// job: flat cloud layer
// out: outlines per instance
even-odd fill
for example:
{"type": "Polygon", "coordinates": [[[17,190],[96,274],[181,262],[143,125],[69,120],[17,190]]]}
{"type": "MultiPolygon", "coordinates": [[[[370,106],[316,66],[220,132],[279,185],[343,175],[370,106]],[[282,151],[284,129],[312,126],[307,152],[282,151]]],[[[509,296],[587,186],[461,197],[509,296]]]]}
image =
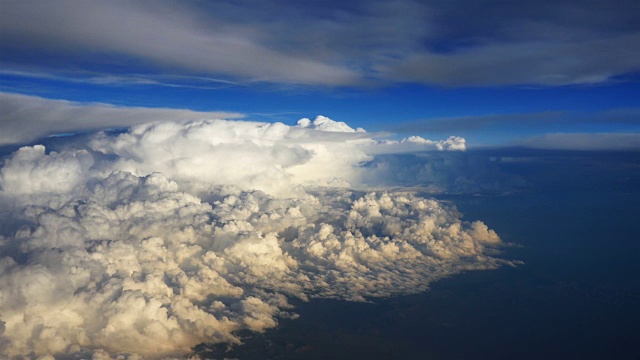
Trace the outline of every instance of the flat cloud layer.
{"type": "MultiPolygon", "coordinates": [[[[74,355],[106,359],[119,354],[130,359],[187,356],[195,345],[205,342],[239,343],[238,330],[262,331],[277,326],[279,318],[297,317],[288,299],[332,298],[353,301],[424,291],[430,282],[461,271],[494,268],[505,262],[491,256],[501,241],[483,222],[462,222],[458,212],[440,203],[405,191],[372,191],[364,186],[372,148],[390,146],[367,136],[365,132],[321,116],[314,120],[302,119],[297,126],[220,120],[203,120],[185,123],[168,122],[137,125],[124,134],[99,133],[91,137],[84,148],[72,147],[49,153],[43,145],[23,147],[6,158],[0,171],[0,254],[0,353],[10,358],[74,355]]],[[[457,149],[461,140],[434,142],[416,138],[404,141],[428,149],[457,149]]]]}
{"type": "Polygon", "coordinates": [[[522,145],[533,148],[548,149],[583,150],[617,150],[636,151],[640,149],[640,134],[636,133],[552,133],[522,141],[522,145]]]}
{"type": "Polygon", "coordinates": [[[105,74],[105,80],[126,83],[140,80],[140,67],[153,71],[152,75],[168,74],[195,76],[207,75],[246,83],[258,82],[334,86],[415,82],[448,86],[474,86],[532,84],[549,86],[602,83],[640,70],[640,51],[636,45],[640,38],[637,16],[639,9],[637,1],[618,1],[613,7],[608,0],[576,1],[527,0],[515,1],[422,0],[323,2],[278,1],[266,3],[254,0],[209,2],[163,1],[55,2],[34,0],[28,2],[4,1],[0,19],[0,40],[6,70],[51,76],[64,72],[76,80],[86,79],[86,73],[104,73],[104,63],[112,63],[122,70],[120,80],[105,74]]]}
{"type": "Polygon", "coordinates": [[[207,118],[225,118],[229,119],[240,118],[242,114],[230,112],[200,112],[188,110],[138,107],[120,107],[108,104],[93,103],[89,104],[43,98],[34,96],[0,92],[0,113],[2,129],[0,133],[0,145],[25,143],[50,135],[68,132],[86,131],[111,127],[126,127],[152,121],[186,121],[207,118]]]}

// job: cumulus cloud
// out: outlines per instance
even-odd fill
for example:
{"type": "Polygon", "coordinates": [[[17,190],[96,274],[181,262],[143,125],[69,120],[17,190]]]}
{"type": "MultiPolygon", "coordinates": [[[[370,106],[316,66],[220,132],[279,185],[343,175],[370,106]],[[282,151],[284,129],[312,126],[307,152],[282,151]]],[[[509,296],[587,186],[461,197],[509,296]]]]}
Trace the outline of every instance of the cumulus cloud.
{"type": "Polygon", "coordinates": [[[0,186],[5,192],[15,194],[29,194],[47,192],[59,193],[68,191],[85,178],[83,173],[93,164],[93,159],[86,150],[73,151],[60,154],[53,152],[47,155],[45,153],[45,147],[41,145],[30,147],[24,147],[15,152],[4,164],[0,171],[0,186]]]}
{"type": "Polygon", "coordinates": [[[226,185],[233,184],[246,188],[258,189],[274,194],[291,190],[293,186],[312,182],[320,184],[338,180],[349,182],[354,180],[357,175],[356,167],[359,162],[368,160],[369,156],[356,146],[360,142],[369,140],[330,131],[310,130],[285,125],[281,123],[268,123],[216,120],[203,120],[182,125],[175,123],[154,123],[134,127],[130,132],[114,137],[104,133],[97,135],[91,142],[92,149],[101,153],[117,156],[117,160],[106,165],[105,171],[116,169],[130,172],[137,175],[145,175],[158,171],[200,190],[211,185],[226,185]]]}
{"type": "Polygon", "coordinates": [[[355,130],[345,123],[344,122],[334,121],[324,116],[316,116],[316,119],[312,121],[307,118],[303,118],[297,121],[297,126],[303,128],[314,129],[323,131],[340,132],[365,132],[365,130],[361,128],[355,129],[355,130]]]}
{"type": "Polygon", "coordinates": [[[466,150],[466,140],[463,138],[455,136],[451,136],[445,140],[437,140],[437,141],[425,139],[419,136],[410,136],[399,141],[387,140],[381,140],[372,145],[368,150],[369,153],[374,154],[413,153],[428,150],[437,150],[441,151],[446,150],[462,151],[466,150]]]}
{"type": "Polygon", "coordinates": [[[117,160],[104,164],[103,171],[122,170],[141,176],[157,171],[179,180],[196,192],[213,185],[224,185],[233,184],[241,187],[261,190],[274,195],[286,195],[300,185],[322,186],[331,184],[356,185],[367,175],[361,164],[373,160],[373,155],[383,153],[435,150],[465,150],[464,139],[453,137],[443,141],[432,141],[416,137],[399,141],[371,139],[363,129],[354,130],[343,122],[335,121],[319,115],[314,121],[304,118],[294,127],[285,124],[219,120],[204,120],[185,124],[171,123],[153,123],[134,127],[128,132],[114,137],[103,132],[91,140],[92,150],[108,155],[116,155],[117,160]]]}
{"type": "MultiPolygon", "coordinates": [[[[481,222],[465,222],[454,208],[407,191],[373,191],[364,186],[361,174],[371,170],[365,165],[373,156],[366,151],[380,145],[363,131],[320,116],[313,121],[303,118],[296,126],[221,120],[203,120],[186,123],[165,122],[139,125],[122,134],[97,133],[88,142],[85,149],[71,148],[48,152],[43,145],[23,147],[5,159],[0,170],[0,202],[5,220],[0,223],[0,316],[0,353],[10,358],[72,355],[106,359],[119,354],[134,359],[186,356],[199,343],[240,344],[239,330],[261,332],[278,325],[278,319],[297,316],[288,299],[330,298],[356,301],[424,291],[432,281],[466,270],[492,269],[506,262],[496,258],[494,248],[502,243],[498,235],[481,222]]],[[[412,138],[403,142],[437,148],[425,139],[412,138]]]]}

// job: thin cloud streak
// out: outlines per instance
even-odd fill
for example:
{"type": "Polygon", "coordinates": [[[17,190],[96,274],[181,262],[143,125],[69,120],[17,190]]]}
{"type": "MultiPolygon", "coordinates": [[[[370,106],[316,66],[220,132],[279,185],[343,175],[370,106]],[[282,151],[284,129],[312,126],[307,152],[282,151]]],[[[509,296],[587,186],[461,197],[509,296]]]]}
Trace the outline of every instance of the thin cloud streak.
{"type": "Polygon", "coordinates": [[[0,145],[27,143],[46,136],[62,133],[81,131],[87,131],[109,127],[129,127],[134,125],[152,121],[158,122],[167,121],[188,121],[192,120],[217,118],[234,119],[245,117],[242,113],[230,112],[201,112],[189,110],[177,109],[134,107],[123,107],[98,103],[80,103],[63,100],[56,100],[39,97],[9,93],[0,93],[0,122],[2,129],[0,136],[0,145]]]}
{"type": "Polygon", "coordinates": [[[215,90],[228,88],[234,86],[247,86],[248,84],[230,80],[199,76],[177,75],[145,74],[127,74],[117,75],[106,73],[84,72],[47,73],[47,72],[32,70],[6,70],[0,69],[0,75],[12,77],[17,77],[50,80],[72,83],[114,86],[156,86],[178,88],[187,88],[209,90],[215,90]]]}
{"type": "Polygon", "coordinates": [[[608,124],[632,125],[640,123],[640,108],[621,108],[592,113],[585,113],[565,111],[551,111],[531,113],[496,114],[476,116],[448,117],[442,118],[424,119],[390,125],[387,130],[395,132],[407,133],[424,132],[470,132],[488,130],[498,130],[505,127],[516,128],[541,128],[565,125],[587,125],[608,124]]]}
{"type": "Polygon", "coordinates": [[[420,120],[395,124],[389,128],[390,131],[401,132],[438,132],[461,131],[473,131],[486,129],[492,127],[507,125],[515,125],[549,123],[558,121],[567,112],[542,112],[529,114],[525,113],[517,114],[501,114],[478,116],[451,117],[420,120]]]}
{"type": "Polygon", "coordinates": [[[538,149],[569,150],[597,150],[636,151],[640,150],[640,133],[552,133],[530,138],[514,144],[515,145],[538,149]]]}

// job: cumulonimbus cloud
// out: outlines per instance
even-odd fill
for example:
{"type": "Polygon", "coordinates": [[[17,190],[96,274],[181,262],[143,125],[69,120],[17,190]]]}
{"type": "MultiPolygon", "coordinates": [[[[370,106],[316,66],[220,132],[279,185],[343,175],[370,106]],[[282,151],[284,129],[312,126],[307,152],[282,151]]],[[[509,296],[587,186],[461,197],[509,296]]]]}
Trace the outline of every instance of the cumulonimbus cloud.
{"type": "Polygon", "coordinates": [[[157,171],[191,186],[195,189],[202,189],[208,186],[233,184],[241,187],[261,190],[274,195],[282,194],[287,195],[298,185],[317,186],[366,183],[367,174],[361,164],[372,160],[374,154],[435,150],[465,150],[465,139],[453,137],[446,140],[434,141],[413,137],[398,141],[373,139],[362,129],[355,130],[345,124],[319,115],[315,120],[301,119],[295,127],[279,123],[265,123],[241,121],[205,120],[181,124],[168,122],[147,124],[133,127],[131,131],[114,137],[105,133],[98,134],[90,142],[92,149],[106,155],[116,155],[118,159],[105,165],[103,171],[122,170],[141,176],[157,171]]]}
{"type": "MultiPolygon", "coordinates": [[[[493,269],[506,261],[496,259],[493,249],[501,244],[500,237],[481,222],[463,222],[457,212],[437,201],[405,191],[371,191],[362,182],[370,149],[379,142],[344,124],[320,116],[313,121],[304,118],[296,126],[221,120],[203,120],[185,123],[168,122],[139,125],[120,135],[99,133],[91,137],[84,148],[74,147],[51,152],[41,145],[23,147],[5,159],[0,170],[0,203],[4,220],[0,225],[0,325],[0,353],[11,358],[68,355],[104,357],[116,356],[158,358],[186,356],[196,344],[207,342],[239,343],[238,330],[260,331],[277,326],[278,319],[297,316],[288,299],[334,298],[355,301],[422,291],[433,281],[464,270],[493,269]]],[[[435,150],[437,142],[409,140],[435,150]]]]}

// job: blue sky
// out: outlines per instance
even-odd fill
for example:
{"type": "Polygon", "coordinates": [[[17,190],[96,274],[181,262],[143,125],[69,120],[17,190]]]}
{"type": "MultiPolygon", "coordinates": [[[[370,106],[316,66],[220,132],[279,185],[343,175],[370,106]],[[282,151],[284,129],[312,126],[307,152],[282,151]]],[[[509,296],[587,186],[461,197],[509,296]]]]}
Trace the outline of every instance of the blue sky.
{"type": "MultiPolygon", "coordinates": [[[[452,135],[466,137],[469,146],[531,144],[546,134],[571,134],[577,142],[594,138],[584,134],[596,134],[618,148],[617,136],[640,132],[640,49],[640,5],[634,1],[399,1],[339,2],[248,1],[194,2],[147,1],[138,2],[2,1],[0,15],[0,91],[48,99],[61,99],[87,104],[98,102],[126,107],[168,108],[239,113],[246,119],[294,124],[297,119],[321,114],[367,131],[440,138],[452,135]]],[[[639,147],[637,134],[623,147],[639,147]]]]}

